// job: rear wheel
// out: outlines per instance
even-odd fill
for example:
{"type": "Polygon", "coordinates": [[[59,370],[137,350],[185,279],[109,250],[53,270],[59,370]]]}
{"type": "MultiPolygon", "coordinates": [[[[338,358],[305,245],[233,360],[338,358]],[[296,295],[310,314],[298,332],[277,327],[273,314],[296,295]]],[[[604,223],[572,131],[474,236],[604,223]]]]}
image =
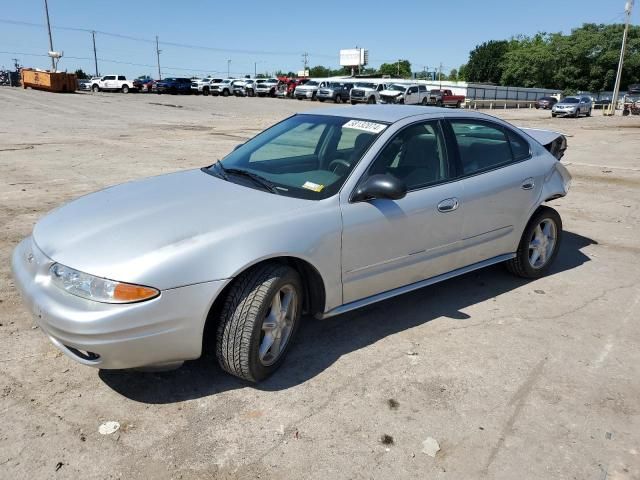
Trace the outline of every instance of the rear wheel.
{"type": "Polygon", "coordinates": [[[557,115],[558,114],[553,113],[551,114],[554,119],[557,115]]]}
{"type": "Polygon", "coordinates": [[[442,100],[437,100],[436,102],[436,106],[439,107],[443,107],[443,103],[442,100]]]}
{"type": "Polygon", "coordinates": [[[123,85],[121,88],[122,93],[125,94],[129,93],[129,87],[127,85],[123,85]]]}
{"type": "Polygon", "coordinates": [[[223,90],[222,94],[224,97],[228,97],[229,96],[229,92],[226,88],[225,90],[223,90]]]}
{"type": "Polygon", "coordinates": [[[587,117],[590,117],[592,113],[592,111],[593,110],[589,109],[586,114],[587,117]]]}
{"type": "Polygon", "coordinates": [[[95,93],[99,92],[100,90],[99,86],[96,84],[92,86],[92,91],[95,93]]]}
{"type": "Polygon", "coordinates": [[[427,106],[428,104],[428,100],[425,96],[425,99],[424,97],[421,103],[423,106],[427,106]]]}
{"type": "Polygon", "coordinates": [[[375,104],[376,102],[375,97],[371,96],[371,98],[370,96],[367,102],[369,104],[375,104]]]}
{"type": "Polygon", "coordinates": [[[282,363],[298,327],[302,306],[302,283],[298,273],[289,266],[277,263],[267,263],[251,269],[237,277],[228,294],[221,313],[216,342],[216,355],[221,367],[227,372],[246,380],[254,382],[260,381],[272,374],[282,363]]]}
{"type": "Polygon", "coordinates": [[[209,94],[209,89],[210,88],[206,87],[202,89],[203,96],[208,96],[209,94]]]}
{"type": "Polygon", "coordinates": [[[463,102],[459,101],[456,103],[456,108],[459,108],[457,109],[461,108],[461,103],[463,102]]]}
{"type": "Polygon", "coordinates": [[[546,274],[558,253],[562,234],[562,224],[560,216],[556,210],[548,207],[541,207],[533,216],[527,225],[522,236],[516,253],[516,257],[506,262],[507,267],[510,272],[523,278],[538,278],[546,274]]]}

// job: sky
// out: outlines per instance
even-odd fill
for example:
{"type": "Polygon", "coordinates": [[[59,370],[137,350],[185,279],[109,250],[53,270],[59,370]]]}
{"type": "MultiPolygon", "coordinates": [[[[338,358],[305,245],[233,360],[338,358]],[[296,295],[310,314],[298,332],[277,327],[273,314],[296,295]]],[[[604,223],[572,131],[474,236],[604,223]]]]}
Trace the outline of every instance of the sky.
{"type": "MultiPolygon", "coordinates": [[[[414,0],[374,2],[336,0],[279,2],[275,1],[176,1],[158,0],[146,1],[48,0],[55,51],[65,52],[58,69],[72,71],[80,67],[89,74],[95,74],[91,30],[95,30],[99,74],[115,73],[135,76],[147,74],[157,78],[155,36],[159,36],[162,76],[197,76],[208,74],[239,76],[280,70],[297,72],[303,68],[303,53],[308,52],[309,66],[322,65],[334,68],[339,67],[339,50],[358,46],[369,49],[369,64],[375,67],[401,58],[410,60],[414,71],[433,70],[442,63],[445,74],[467,61],[469,52],[484,41],[545,32],[568,32],[584,23],[623,23],[625,0],[485,0],[458,0],[454,2],[414,0]]],[[[48,37],[45,25],[44,0],[2,1],[0,12],[0,68],[13,65],[13,58],[18,58],[21,65],[39,68],[50,68],[48,37]]],[[[631,23],[638,24],[640,5],[636,5],[631,23]]]]}

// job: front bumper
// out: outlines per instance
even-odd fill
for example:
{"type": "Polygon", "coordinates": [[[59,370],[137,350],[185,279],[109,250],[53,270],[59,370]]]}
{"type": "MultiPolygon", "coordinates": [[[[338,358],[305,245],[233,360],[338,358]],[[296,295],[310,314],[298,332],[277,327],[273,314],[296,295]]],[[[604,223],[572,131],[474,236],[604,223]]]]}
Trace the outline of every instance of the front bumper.
{"type": "Polygon", "coordinates": [[[576,115],[577,111],[577,109],[571,110],[558,110],[552,109],[552,113],[558,116],[572,116],[576,115]]]}
{"type": "Polygon", "coordinates": [[[51,283],[48,273],[50,267],[54,262],[39,249],[32,238],[28,237],[17,246],[12,256],[12,268],[16,285],[39,327],[56,347],[68,356],[82,364],[105,369],[118,369],[175,364],[185,360],[198,358],[201,354],[204,324],[213,301],[229,280],[214,281],[166,290],[152,300],[131,304],[109,304],[86,300],[63,291],[51,283]]]}

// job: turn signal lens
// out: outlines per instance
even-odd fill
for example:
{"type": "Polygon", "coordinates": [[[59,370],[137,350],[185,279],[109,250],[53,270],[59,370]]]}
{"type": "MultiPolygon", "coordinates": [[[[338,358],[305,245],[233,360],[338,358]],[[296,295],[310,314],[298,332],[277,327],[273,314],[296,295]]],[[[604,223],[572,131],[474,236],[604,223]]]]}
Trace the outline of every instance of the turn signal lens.
{"type": "Polygon", "coordinates": [[[115,287],[113,295],[114,299],[123,302],[134,302],[149,299],[158,295],[158,291],[152,288],[130,284],[122,283],[117,283],[115,287]]]}
{"type": "Polygon", "coordinates": [[[55,285],[71,294],[90,300],[106,303],[129,303],[138,302],[154,298],[160,294],[159,290],[149,287],[119,282],[93,276],[59,264],[53,264],[50,269],[51,280],[55,285]]]}

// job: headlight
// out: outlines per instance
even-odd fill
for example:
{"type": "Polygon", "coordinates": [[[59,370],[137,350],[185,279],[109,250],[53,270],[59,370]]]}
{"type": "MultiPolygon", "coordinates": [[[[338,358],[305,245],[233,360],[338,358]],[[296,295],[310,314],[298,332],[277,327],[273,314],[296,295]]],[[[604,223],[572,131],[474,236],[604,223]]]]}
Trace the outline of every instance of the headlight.
{"type": "Polygon", "coordinates": [[[57,263],[50,267],[50,275],[53,283],[58,287],[74,295],[90,300],[106,303],[132,303],[150,299],[158,296],[160,292],[156,289],[149,287],[119,282],[93,276],[57,263]]]}

